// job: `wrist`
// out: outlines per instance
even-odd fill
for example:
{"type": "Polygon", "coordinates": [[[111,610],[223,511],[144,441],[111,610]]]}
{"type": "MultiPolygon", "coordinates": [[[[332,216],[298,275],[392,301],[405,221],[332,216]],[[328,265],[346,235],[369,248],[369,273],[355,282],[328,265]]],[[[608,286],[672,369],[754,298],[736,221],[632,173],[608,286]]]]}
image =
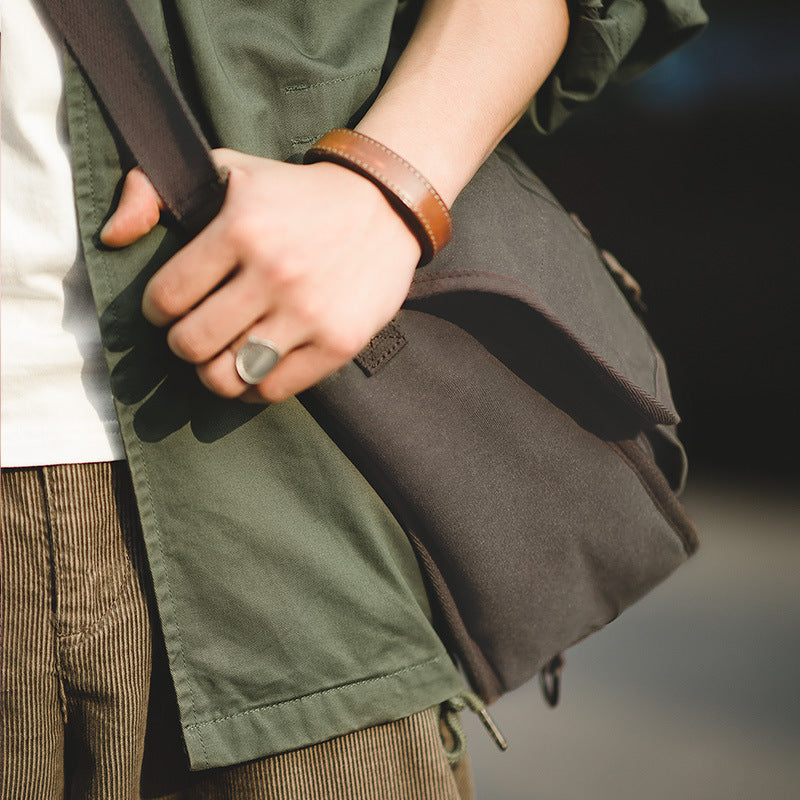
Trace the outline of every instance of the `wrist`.
{"type": "Polygon", "coordinates": [[[304,160],[306,164],[322,161],[331,162],[354,172],[371,182],[378,188],[418,241],[422,253],[421,264],[427,263],[446,245],[452,234],[452,218],[443,199],[424,176],[411,164],[381,143],[357,131],[345,129],[334,129],[323,136],[306,154],[304,160]]]}

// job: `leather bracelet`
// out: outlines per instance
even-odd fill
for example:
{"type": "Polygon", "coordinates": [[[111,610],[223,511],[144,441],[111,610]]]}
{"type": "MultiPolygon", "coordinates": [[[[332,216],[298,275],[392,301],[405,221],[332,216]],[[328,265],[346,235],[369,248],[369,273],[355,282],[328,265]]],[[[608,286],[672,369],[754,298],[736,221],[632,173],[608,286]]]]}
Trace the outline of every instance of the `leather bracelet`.
{"type": "Polygon", "coordinates": [[[418,240],[422,251],[420,265],[428,263],[450,240],[453,230],[452,217],[443,200],[423,175],[397,154],[375,140],[354,130],[338,128],[328,132],[305,153],[304,163],[308,164],[323,161],[329,161],[354,171],[371,181],[378,187],[418,240]]]}

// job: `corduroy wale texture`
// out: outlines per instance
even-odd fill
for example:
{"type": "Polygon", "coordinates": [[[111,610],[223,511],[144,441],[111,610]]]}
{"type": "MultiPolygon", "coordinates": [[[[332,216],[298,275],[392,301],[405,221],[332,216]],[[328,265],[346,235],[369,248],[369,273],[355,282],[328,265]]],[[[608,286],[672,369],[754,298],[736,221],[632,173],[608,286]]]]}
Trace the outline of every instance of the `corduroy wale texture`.
{"type": "Polygon", "coordinates": [[[151,640],[147,606],[139,578],[144,565],[134,501],[126,482],[126,465],[118,463],[3,470],[3,598],[3,742],[2,797],[6,800],[64,798],[125,798],[138,796],[150,678],[151,640]]]}
{"type": "Polygon", "coordinates": [[[440,733],[436,708],[390,723],[362,730],[309,747],[231,767],[191,773],[180,747],[162,749],[145,741],[146,726],[178,731],[174,697],[152,704],[148,718],[153,652],[146,588],[148,579],[138,519],[126,464],[121,462],[4,470],[2,518],[3,553],[2,798],[8,800],[171,798],[175,800],[215,800],[223,798],[413,798],[468,798],[473,795],[466,761],[451,769],[440,733]],[[142,785],[143,759],[149,765],[142,785]]]}

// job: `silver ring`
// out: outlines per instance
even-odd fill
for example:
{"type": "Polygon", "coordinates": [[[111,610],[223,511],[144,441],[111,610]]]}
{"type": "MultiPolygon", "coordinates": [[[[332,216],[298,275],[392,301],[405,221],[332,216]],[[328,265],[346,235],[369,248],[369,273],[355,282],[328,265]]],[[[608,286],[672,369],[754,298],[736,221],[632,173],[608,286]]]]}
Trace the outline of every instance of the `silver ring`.
{"type": "Polygon", "coordinates": [[[247,384],[255,385],[261,382],[274,368],[280,360],[281,354],[277,346],[271,341],[253,336],[250,336],[238,352],[235,359],[236,370],[240,378],[247,384]]]}

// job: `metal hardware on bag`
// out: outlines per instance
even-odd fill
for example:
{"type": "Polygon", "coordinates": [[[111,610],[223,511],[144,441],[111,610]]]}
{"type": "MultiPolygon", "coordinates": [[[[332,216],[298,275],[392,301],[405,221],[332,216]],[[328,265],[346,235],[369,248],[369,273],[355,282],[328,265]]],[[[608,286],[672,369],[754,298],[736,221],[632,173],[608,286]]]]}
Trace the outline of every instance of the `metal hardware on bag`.
{"type": "MultiPolygon", "coordinates": [[[[600,256],[610,274],[637,314],[641,315],[647,312],[647,307],[643,300],[641,286],[631,274],[624,268],[616,257],[607,250],[595,246],[600,256]]],[[[590,231],[576,213],[570,211],[569,215],[576,227],[594,244],[590,231]]]]}
{"type": "Polygon", "coordinates": [[[606,250],[601,249],[599,252],[604,263],[620,289],[626,297],[631,305],[637,313],[642,314],[647,313],[647,307],[642,298],[642,290],[640,285],[632,275],[624,268],[613,254],[606,250]]]}
{"type": "Polygon", "coordinates": [[[565,665],[565,660],[563,654],[558,654],[546,665],[542,669],[539,674],[540,687],[545,700],[550,707],[554,707],[558,704],[560,697],[561,674],[565,665]]]}

